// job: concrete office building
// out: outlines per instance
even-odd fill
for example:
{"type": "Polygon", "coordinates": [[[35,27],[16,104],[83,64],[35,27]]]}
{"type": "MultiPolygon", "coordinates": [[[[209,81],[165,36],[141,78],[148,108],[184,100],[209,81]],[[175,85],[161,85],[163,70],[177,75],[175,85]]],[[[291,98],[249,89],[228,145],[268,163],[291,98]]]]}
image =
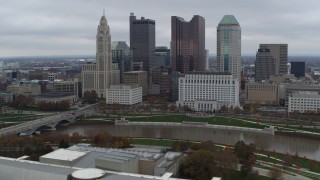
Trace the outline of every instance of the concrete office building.
{"type": "Polygon", "coordinates": [[[76,94],[74,95],[78,96],[79,88],[78,90],[79,85],[79,82],[75,81],[61,81],[63,80],[59,81],[48,82],[46,90],[48,92],[52,92],[56,93],[60,92],[69,93],[76,94]]]}
{"type": "Polygon", "coordinates": [[[130,85],[134,84],[138,84],[138,86],[142,87],[142,96],[144,96],[148,95],[148,73],[145,71],[129,71],[124,73],[124,84],[130,85]]]}
{"type": "MultiPolygon", "coordinates": [[[[6,180],[16,180],[20,179],[27,180],[58,180],[67,180],[74,179],[80,180],[87,179],[112,180],[161,180],[165,179],[170,180],[177,180],[177,178],[170,178],[175,173],[170,173],[171,171],[172,167],[176,167],[176,161],[169,161],[160,167],[168,166],[167,171],[168,173],[166,173],[161,176],[157,176],[138,174],[97,169],[92,167],[92,158],[98,158],[102,155],[99,153],[88,153],[82,158],[76,158],[81,161],[80,165],[85,165],[88,167],[73,167],[62,165],[57,165],[32,161],[21,158],[16,159],[14,158],[0,157],[0,169],[1,179],[6,180]]],[[[157,173],[162,174],[161,169],[152,169],[157,173]]],[[[67,154],[64,154],[64,157],[68,159],[67,154]]],[[[103,156],[100,158],[104,158],[103,156]]],[[[74,156],[73,154],[70,155],[74,156]]]]}
{"type": "Polygon", "coordinates": [[[35,102],[36,104],[40,102],[52,102],[54,103],[64,101],[68,101],[70,104],[71,105],[77,102],[78,100],[78,96],[72,93],[44,93],[35,97],[35,102]]]}
{"type": "Polygon", "coordinates": [[[118,67],[120,71],[120,83],[123,83],[123,73],[128,71],[132,71],[133,69],[132,57],[132,53],[125,41],[114,41],[116,42],[112,42],[111,46],[112,58],[112,62],[118,64],[118,67]]]}
{"type": "Polygon", "coordinates": [[[219,23],[217,29],[217,70],[220,72],[230,72],[235,78],[240,80],[241,74],[241,30],[240,25],[236,19],[233,15],[225,15],[219,23]]]}
{"type": "Polygon", "coordinates": [[[162,67],[160,66],[170,67],[171,56],[170,53],[170,49],[166,48],[168,47],[162,46],[158,46],[157,48],[156,46],[155,53],[155,63],[154,67],[162,67]]]}
{"type": "Polygon", "coordinates": [[[146,19],[142,16],[141,19],[136,19],[136,15],[135,17],[133,13],[131,13],[129,18],[130,22],[130,47],[132,51],[133,58],[133,62],[143,62],[143,70],[145,71],[149,71],[149,69],[154,67],[155,55],[155,21],[150,19],[146,19]]]}
{"type": "Polygon", "coordinates": [[[131,105],[136,104],[142,102],[142,87],[137,85],[138,84],[132,85],[127,85],[121,84],[119,85],[111,85],[110,88],[106,89],[106,102],[107,104],[111,104],[116,103],[124,105],[131,105]]]}
{"type": "Polygon", "coordinates": [[[287,66],[288,58],[288,45],[286,44],[260,44],[260,49],[270,49],[270,53],[273,55],[276,60],[276,65],[275,63],[276,68],[274,69],[276,69],[275,73],[276,75],[281,74],[287,74],[288,70],[287,66]]]}
{"type": "Polygon", "coordinates": [[[288,107],[288,111],[289,113],[295,111],[297,111],[301,113],[305,113],[306,111],[311,112],[319,112],[320,106],[320,96],[318,92],[302,91],[297,91],[299,92],[294,92],[293,94],[289,96],[288,107]]]}
{"type": "Polygon", "coordinates": [[[289,96],[291,96],[294,92],[301,91],[308,91],[320,93],[320,85],[318,84],[299,83],[284,83],[285,89],[286,98],[285,98],[287,102],[289,98],[289,96]]]}
{"type": "Polygon", "coordinates": [[[25,84],[13,84],[6,87],[6,91],[11,93],[15,95],[16,96],[22,95],[27,96],[36,96],[40,94],[41,94],[41,88],[37,81],[32,81],[25,84]]]}
{"type": "Polygon", "coordinates": [[[269,49],[259,49],[256,55],[255,68],[255,79],[257,82],[261,82],[263,80],[267,80],[269,79],[271,75],[275,75],[275,68],[276,60],[271,54],[269,49]]]}
{"type": "Polygon", "coordinates": [[[88,91],[95,90],[100,97],[105,97],[105,90],[110,87],[111,84],[116,84],[115,79],[119,80],[119,77],[113,77],[111,76],[119,74],[119,70],[113,69],[111,51],[111,40],[110,29],[106,18],[104,14],[101,18],[97,29],[96,42],[96,64],[87,64],[83,65],[82,70],[82,92],[88,91]]]}
{"type": "Polygon", "coordinates": [[[278,105],[279,103],[280,97],[280,92],[279,85],[275,84],[267,83],[247,83],[245,89],[245,102],[248,103],[259,103],[265,105],[278,105]]]}
{"type": "Polygon", "coordinates": [[[298,78],[306,76],[305,75],[305,62],[291,62],[291,65],[290,74],[294,74],[294,76],[298,78]]]}
{"type": "Polygon", "coordinates": [[[205,19],[199,15],[195,15],[190,22],[185,21],[183,18],[175,16],[171,16],[171,42],[172,64],[172,71],[174,72],[187,73],[193,71],[205,71],[205,58],[206,54],[205,49],[205,19]]]}
{"type": "Polygon", "coordinates": [[[0,105],[12,103],[13,99],[13,94],[12,93],[8,93],[0,92],[0,105]]]}
{"type": "Polygon", "coordinates": [[[205,102],[199,102],[201,109],[201,103],[205,105],[202,106],[202,110],[209,111],[214,111],[219,109],[223,105],[229,107],[233,106],[234,107],[239,106],[239,80],[234,78],[230,73],[225,73],[203,72],[191,72],[179,78],[179,86],[178,84],[179,92],[178,100],[176,103],[178,107],[183,107],[185,104],[191,108],[196,110],[195,105],[195,101],[207,101],[205,102]],[[216,101],[218,103],[215,103],[212,101],[216,101]],[[211,100],[212,102],[207,102],[211,100]]]}

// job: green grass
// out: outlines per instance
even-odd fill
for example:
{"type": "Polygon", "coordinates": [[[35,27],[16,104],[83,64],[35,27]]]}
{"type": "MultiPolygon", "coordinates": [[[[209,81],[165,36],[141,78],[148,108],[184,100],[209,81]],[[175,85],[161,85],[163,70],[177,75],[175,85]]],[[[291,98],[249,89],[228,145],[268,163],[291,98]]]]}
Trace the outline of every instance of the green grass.
{"type": "Polygon", "coordinates": [[[34,120],[39,118],[42,116],[39,116],[31,114],[1,114],[0,117],[0,121],[3,122],[16,122],[25,121],[34,120]]]}
{"type": "Polygon", "coordinates": [[[262,129],[266,127],[268,127],[267,126],[256,123],[252,123],[241,120],[237,120],[232,118],[224,117],[191,117],[184,115],[153,115],[155,116],[136,117],[132,117],[126,118],[130,121],[149,122],[180,122],[184,121],[197,122],[207,122],[208,124],[221,125],[232,126],[245,127],[262,129]]]}
{"type": "MultiPolygon", "coordinates": [[[[302,168],[308,169],[309,170],[313,172],[320,173],[320,162],[315,161],[305,158],[293,155],[291,155],[292,157],[292,163],[296,165],[298,165],[302,168]]],[[[259,153],[264,154],[269,154],[270,157],[273,157],[282,160],[284,160],[285,156],[285,154],[282,154],[274,152],[268,152],[262,151],[264,152],[259,151],[259,153]]],[[[281,162],[270,158],[261,156],[257,156],[258,159],[263,161],[270,162],[274,163],[281,164],[281,162]]]]}

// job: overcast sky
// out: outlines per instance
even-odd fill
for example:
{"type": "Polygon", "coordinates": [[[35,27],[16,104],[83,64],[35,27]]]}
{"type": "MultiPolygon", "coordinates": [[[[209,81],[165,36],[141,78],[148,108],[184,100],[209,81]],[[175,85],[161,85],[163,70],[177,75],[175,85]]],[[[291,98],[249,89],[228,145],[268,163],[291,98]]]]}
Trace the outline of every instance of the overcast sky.
{"type": "Polygon", "coordinates": [[[228,14],[234,15],[240,24],[242,31],[242,55],[254,55],[260,43],[287,43],[289,48],[289,55],[320,55],[320,0],[213,0],[90,0],[0,0],[0,57],[13,56],[74,55],[95,55],[95,43],[96,29],[104,7],[111,31],[112,41],[126,41],[129,45],[129,18],[130,12],[134,12],[138,19],[142,16],[156,21],[156,46],[162,45],[169,46],[171,35],[171,16],[179,16],[188,21],[195,15],[200,15],[205,18],[206,30],[206,48],[212,54],[216,54],[216,28],[223,15],[228,14]]]}

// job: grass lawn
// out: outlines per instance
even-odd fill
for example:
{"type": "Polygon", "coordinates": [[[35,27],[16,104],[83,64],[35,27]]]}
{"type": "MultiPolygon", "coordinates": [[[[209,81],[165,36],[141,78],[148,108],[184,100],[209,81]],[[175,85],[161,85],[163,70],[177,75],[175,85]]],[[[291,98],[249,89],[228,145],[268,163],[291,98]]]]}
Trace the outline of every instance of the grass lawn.
{"type": "Polygon", "coordinates": [[[25,121],[34,120],[41,117],[42,116],[39,116],[31,114],[1,114],[0,117],[0,121],[5,122],[16,122],[25,121]]]}
{"type": "MultiPolygon", "coordinates": [[[[305,158],[293,155],[291,155],[292,159],[292,163],[301,167],[301,168],[305,168],[308,169],[313,172],[320,173],[320,162],[319,162],[305,158]]],[[[284,160],[285,156],[285,154],[282,154],[274,152],[270,152],[262,151],[264,152],[258,151],[259,153],[264,154],[269,154],[270,157],[273,157],[279,159],[284,160]]],[[[263,161],[275,163],[281,164],[282,163],[276,160],[272,159],[271,159],[267,157],[259,156],[257,156],[258,159],[263,161]]]]}
{"type": "Polygon", "coordinates": [[[232,126],[245,127],[262,129],[268,126],[261,125],[258,123],[252,123],[241,120],[236,120],[231,118],[225,117],[191,117],[184,115],[153,115],[155,116],[137,117],[132,117],[126,118],[130,121],[149,122],[180,122],[184,121],[201,122],[207,122],[208,124],[221,125],[232,126]]]}

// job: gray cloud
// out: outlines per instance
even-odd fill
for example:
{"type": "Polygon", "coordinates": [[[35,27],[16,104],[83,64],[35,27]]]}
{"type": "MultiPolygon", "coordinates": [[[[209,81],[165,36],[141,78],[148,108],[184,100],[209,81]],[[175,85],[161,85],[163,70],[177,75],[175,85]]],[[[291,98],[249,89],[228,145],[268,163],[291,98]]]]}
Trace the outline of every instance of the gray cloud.
{"type": "Polygon", "coordinates": [[[111,31],[112,40],[124,40],[128,42],[129,36],[129,12],[134,12],[137,17],[143,16],[156,21],[156,44],[169,46],[171,36],[170,17],[174,15],[182,17],[188,21],[196,14],[203,16],[206,20],[206,48],[215,54],[216,50],[216,27],[224,14],[234,14],[242,27],[242,54],[254,54],[258,47],[259,43],[289,43],[289,55],[319,55],[320,27],[320,0],[285,0],[281,1],[277,0],[260,1],[248,0],[197,0],[165,0],[159,1],[147,0],[32,0],[0,0],[0,56],[43,55],[82,55],[95,54],[95,38],[96,30],[103,8],[107,9],[106,14],[111,31]]]}

